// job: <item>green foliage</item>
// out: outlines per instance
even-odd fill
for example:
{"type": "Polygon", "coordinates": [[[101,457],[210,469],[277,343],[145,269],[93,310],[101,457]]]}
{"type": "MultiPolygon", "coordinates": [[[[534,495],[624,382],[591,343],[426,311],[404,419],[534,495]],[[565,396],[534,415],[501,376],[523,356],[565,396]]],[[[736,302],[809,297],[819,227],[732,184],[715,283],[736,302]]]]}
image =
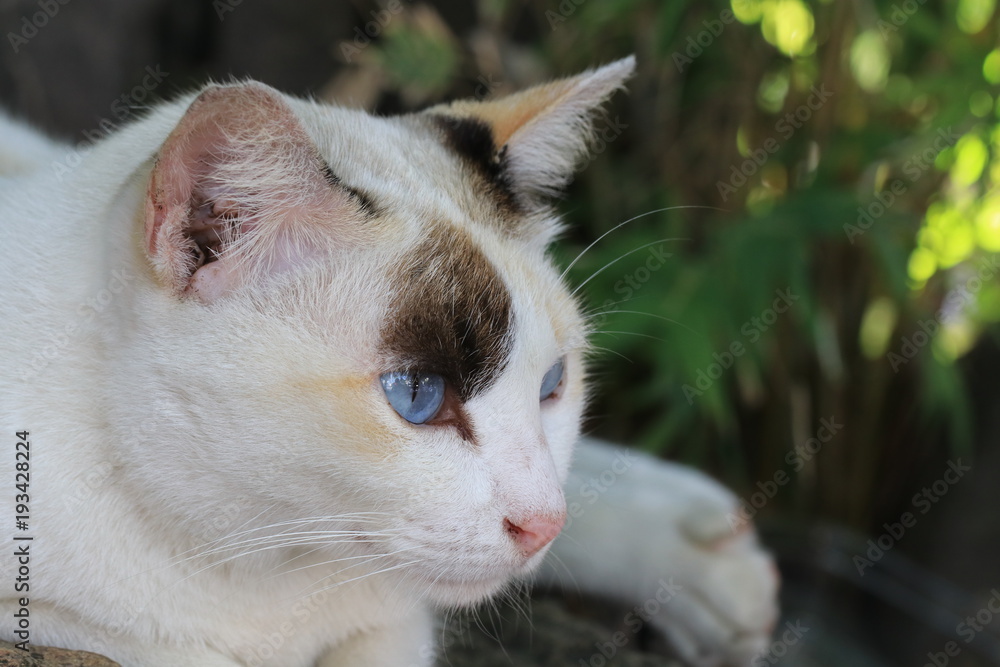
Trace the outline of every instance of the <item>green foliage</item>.
{"type": "Polygon", "coordinates": [[[617,99],[608,114],[628,128],[589,164],[562,204],[571,231],[554,253],[565,266],[599,236],[626,219],[663,208],[630,222],[585,253],[568,273],[594,314],[595,377],[600,386],[591,423],[600,433],[714,469],[736,485],[767,479],[833,415],[845,428],[803,469],[769,510],[806,511],[862,526],[878,514],[874,499],[892,496],[916,463],[944,439],[955,453],[970,454],[973,430],[960,369],[961,360],[978,341],[996,339],[1000,308],[1000,278],[992,272],[977,284],[970,279],[1000,253],[1000,55],[995,2],[986,0],[931,3],[746,0],[705,2],[641,0],[507,3],[490,0],[467,41],[431,28],[431,21],[405,23],[420,35],[392,34],[375,48],[398,87],[421,85],[425,101],[439,98],[447,76],[472,80],[504,61],[511,69],[490,72],[506,83],[524,83],[570,73],[635,52],[640,66],[627,97],[617,99]],[[482,57],[487,43],[501,59],[482,57]],[[781,294],[794,296],[779,313],[781,294]]]}

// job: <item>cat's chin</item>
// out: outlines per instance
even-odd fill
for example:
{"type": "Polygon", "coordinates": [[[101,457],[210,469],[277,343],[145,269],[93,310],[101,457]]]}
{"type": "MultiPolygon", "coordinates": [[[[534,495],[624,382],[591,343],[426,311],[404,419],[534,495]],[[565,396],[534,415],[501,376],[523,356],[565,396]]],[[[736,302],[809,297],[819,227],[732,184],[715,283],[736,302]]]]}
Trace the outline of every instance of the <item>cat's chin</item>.
{"type": "Polygon", "coordinates": [[[538,557],[530,559],[526,564],[519,568],[514,568],[508,573],[502,576],[480,577],[447,577],[439,576],[431,580],[427,580],[427,595],[436,604],[449,607],[471,607],[487,600],[508,589],[516,582],[530,580],[533,573],[542,560],[539,553],[538,557]]]}
{"type": "Polygon", "coordinates": [[[501,578],[476,580],[450,580],[438,579],[432,584],[428,582],[427,594],[431,601],[438,605],[446,607],[469,607],[474,606],[498,594],[503,590],[514,580],[514,576],[501,578]]]}

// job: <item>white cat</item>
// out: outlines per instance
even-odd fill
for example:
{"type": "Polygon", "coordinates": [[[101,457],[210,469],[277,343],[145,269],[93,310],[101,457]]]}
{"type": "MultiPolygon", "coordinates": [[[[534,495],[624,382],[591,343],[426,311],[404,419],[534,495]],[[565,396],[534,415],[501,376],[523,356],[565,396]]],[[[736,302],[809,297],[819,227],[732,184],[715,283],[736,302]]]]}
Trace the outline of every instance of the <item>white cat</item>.
{"type": "MultiPolygon", "coordinates": [[[[167,105],[75,156],[67,171],[69,150],[6,120],[0,123],[0,232],[8,260],[0,282],[5,333],[0,342],[0,418],[10,472],[2,522],[22,558],[3,557],[0,638],[102,652],[128,667],[267,665],[297,667],[429,665],[434,656],[432,607],[475,605],[536,569],[568,515],[563,493],[584,407],[587,324],[545,252],[560,227],[545,198],[565,184],[588,145],[591,113],[633,72],[632,58],[488,103],[458,102],[391,119],[290,98],[258,83],[215,86],[167,105]]],[[[702,664],[743,661],[765,646],[774,614],[775,578],[750,532],[733,537],[724,517],[736,507],[731,495],[693,472],[639,457],[595,503],[584,489],[586,474],[618,469],[612,449],[588,443],[581,449],[585,478],[569,482],[571,527],[562,555],[581,584],[620,598],[648,598],[660,578],[676,576],[681,591],[655,621],[702,664]],[[632,520],[607,521],[617,502],[632,520]]]]}

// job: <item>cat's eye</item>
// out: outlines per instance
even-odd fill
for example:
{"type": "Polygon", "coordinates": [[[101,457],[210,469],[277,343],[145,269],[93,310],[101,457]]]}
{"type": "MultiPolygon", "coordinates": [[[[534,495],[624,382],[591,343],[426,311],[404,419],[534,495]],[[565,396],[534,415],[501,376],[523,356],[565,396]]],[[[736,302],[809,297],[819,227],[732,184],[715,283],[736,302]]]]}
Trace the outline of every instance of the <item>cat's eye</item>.
{"type": "Polygon", "coordinates": [[[398,414],[411,423],[422,424],[433,418],[440,410],[445,397],[445,381],[439,374],[424,372],[405,372],[395,371],[382,374],[380,380],[389,403],[398,414]]]}
{"type": "Polygon", "coordinates": [[[563,378],[564,372],[564,360],[560,359],[547,371],[542,380],[540,391],[540,400],[543,401],[553,396],[563,378]]]}

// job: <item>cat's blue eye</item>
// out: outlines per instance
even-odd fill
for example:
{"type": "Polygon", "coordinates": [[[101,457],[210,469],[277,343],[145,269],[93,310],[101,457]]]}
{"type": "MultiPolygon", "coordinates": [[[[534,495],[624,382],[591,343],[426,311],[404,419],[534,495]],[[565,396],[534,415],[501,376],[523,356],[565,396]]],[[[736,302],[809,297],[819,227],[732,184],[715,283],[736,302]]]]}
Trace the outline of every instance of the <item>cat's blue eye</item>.
{"type": "Polygon", "coordinates": [[[383,373],[380,378],[385,394],[390,404],[398,414],[411,423],[422,424],[433,418],[441,408],[445,397],[445,383],[443,377],[437,374],[424,372],[396,372],[383,373]]]}
{"type": "Polygon", "coordinates": [[[552,396],[558,387],[564,375],[564,362],[561,358],[548,370],[543,378],[540,390],[540,400],[543,401],[552,396]]]}

